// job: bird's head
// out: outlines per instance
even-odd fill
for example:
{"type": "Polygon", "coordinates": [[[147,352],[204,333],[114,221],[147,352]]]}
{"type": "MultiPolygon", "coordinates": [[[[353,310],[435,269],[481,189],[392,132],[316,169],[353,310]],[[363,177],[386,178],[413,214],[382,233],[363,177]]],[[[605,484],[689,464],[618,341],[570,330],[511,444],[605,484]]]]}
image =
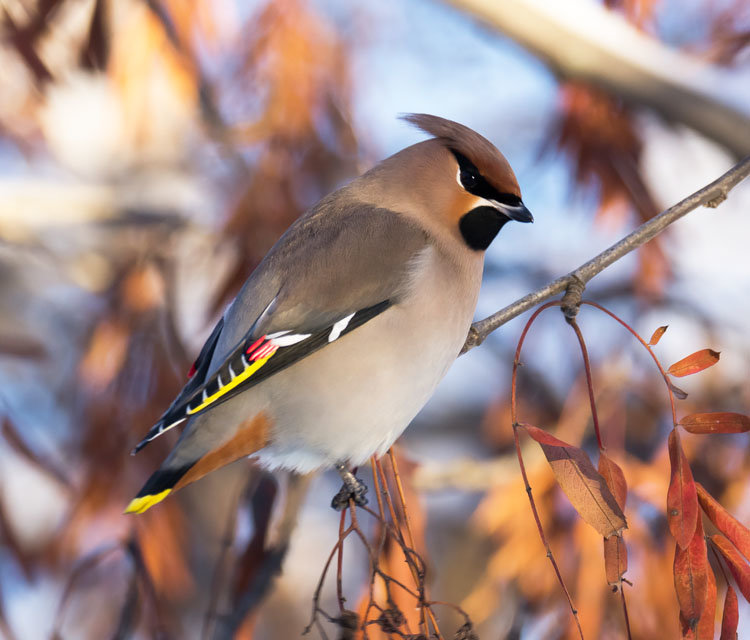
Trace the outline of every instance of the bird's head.
{"type": "Polygon", "coordinates": [[[501,152],[485,138],[466,126],[443,118],[426,114],[408,114],[404,119],[435,138],[412,146],[393,157],[401,162],[402,180],[408,181],[412,201],[418,203],[423,212],[441,225],[447,225],[453,234],[458,234],[469,248],[476,251],[485,251],[505,223],[509,221],[532,222],[533,217],[522,201],[520,189],[512,168],[501,152]]]}

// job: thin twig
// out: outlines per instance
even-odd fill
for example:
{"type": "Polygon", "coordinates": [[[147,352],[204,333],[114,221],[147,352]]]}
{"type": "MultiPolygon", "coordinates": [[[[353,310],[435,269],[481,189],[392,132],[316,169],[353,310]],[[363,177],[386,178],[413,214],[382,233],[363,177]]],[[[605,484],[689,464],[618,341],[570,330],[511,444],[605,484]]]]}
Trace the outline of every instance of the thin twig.
{"type": "Polygon", "coordinates": [[[566,585],[545,533],[534,499],[523,459],[518,431],[520,427],[517,417],[517,383],[521,352],[526,336],[537,317],[548,308],[561,305],[561,301],[551,301],[537,308],[525,325],[518,341],[514,357],[511,384],[511,416],[515,448],[522,477],[532,512],[541,541],[545,548],[546,554],[552,565],[559,583],[564,593],[581,640],[584,638],[577,610],[573,602],[572,597],[566,585]]]}
{"type": "Polygon", "coordinates": [[[589,356],[583,335],[575,319],[568,319],[568,323],[574,330],[580,346],[583,359],[590,406],[591,410],[593,425],[599,449],[603,453],[605,450],[601,436],[593,384],[593,379],[589,356]]]}
{"type": "Polygon", "coordinates": [[[586,284],[596,275],[621,258],[652,239],[672,223],[700,206],[715,207],[725,200],[729,192],[750,174],[750,157],[749,155],[716,180],[644,223],[621,240],[568,274],[523,297],[488,317],[474,323],[471,327],[462,351],[464,353],[481,344],[491,332],[517,316],[567,289],[571,282],[577,279],[586,284]]]}

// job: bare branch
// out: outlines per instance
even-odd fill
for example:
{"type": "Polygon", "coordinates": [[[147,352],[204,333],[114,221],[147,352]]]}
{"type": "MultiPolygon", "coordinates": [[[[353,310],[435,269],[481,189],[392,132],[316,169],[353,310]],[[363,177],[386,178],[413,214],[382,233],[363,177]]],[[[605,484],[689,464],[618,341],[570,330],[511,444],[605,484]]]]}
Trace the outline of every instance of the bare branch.
{"type": "Polygon", "coordinates": [[[565,291],[571,283],[579,280],[585,285],[596,275],[621,258],[652,239],[672,223],[700,206],[715,208],[724,201],[730,191],[750,174],[750,155],[733,167],[719,178],[641,225],[625,237],[573,271],[555,280],[509,305],[488,317],[474,323],[471,327],[462,351],[464,353],[482,343],[491,332],[510,320],[550,298],[565,291]]]}
{"type": "Polygon", "coordinates": [[[633,105],[650,107],[670,121],[683,123],[727,148],[738,158],[750,153],[750,114],[739,106],[741,98],[729,95],[736,80],[732,80],[731,72],[665,45],[649,35],[638,30],[618,14],[594,2],[578,0],[556,3],[543,0],[447,0],[451,4],[510,37],[541,58],[563,78],[589,83],[624,99],[633,105]]]}

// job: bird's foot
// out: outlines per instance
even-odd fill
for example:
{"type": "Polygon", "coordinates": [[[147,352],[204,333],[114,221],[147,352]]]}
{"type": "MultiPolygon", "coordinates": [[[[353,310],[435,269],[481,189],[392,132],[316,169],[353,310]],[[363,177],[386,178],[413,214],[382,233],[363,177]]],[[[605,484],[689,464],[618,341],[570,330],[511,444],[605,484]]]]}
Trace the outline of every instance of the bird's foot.
{"type": "Polygon", "coordinates": [[[363,506],[367,504],[367,499],[365,495],[368,490],[367,485],[356,477],[344,464],[335,466],[342,479],[343,483],[342,487],[332,500],[331,507],[337,511],[341,511],[346,508],[352,499],[357,506],[363,506]]]}

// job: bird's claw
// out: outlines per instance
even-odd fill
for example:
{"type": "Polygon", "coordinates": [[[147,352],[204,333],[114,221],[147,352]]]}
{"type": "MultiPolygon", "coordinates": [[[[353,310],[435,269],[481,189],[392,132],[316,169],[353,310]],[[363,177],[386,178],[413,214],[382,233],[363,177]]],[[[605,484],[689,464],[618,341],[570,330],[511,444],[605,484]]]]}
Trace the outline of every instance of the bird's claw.
{"type": "Polygon", "coordinates": [[[333,498],[331,502],[331,507],[337,511],[341,511],[347,507],[352,499],[355,505],[360,506],[365,506],[368,502],[366,495],[368,489],[367,485],[356,477],[353,473],[344,467],[339,467],[338,470],[343,480],[343,484],[340,490],[333,498]]]}

